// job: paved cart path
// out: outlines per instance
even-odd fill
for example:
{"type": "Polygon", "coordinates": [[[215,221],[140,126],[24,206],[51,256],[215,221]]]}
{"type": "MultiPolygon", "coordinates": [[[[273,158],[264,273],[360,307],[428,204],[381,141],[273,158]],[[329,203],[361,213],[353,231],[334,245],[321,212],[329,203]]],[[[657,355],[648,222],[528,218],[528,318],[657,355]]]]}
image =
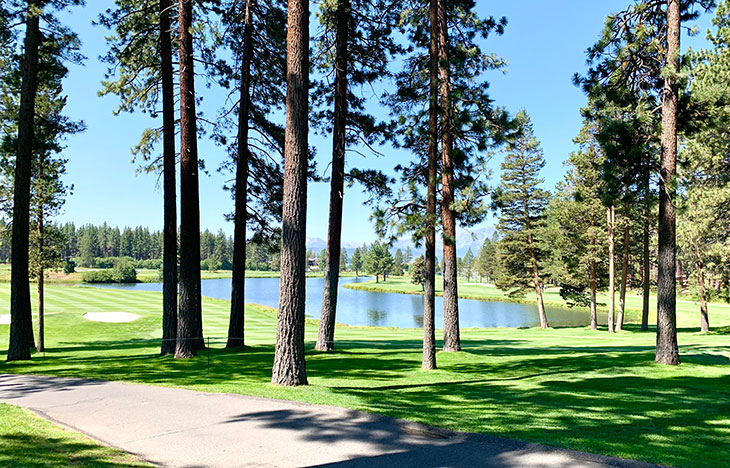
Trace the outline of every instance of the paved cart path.
{"type": "Polygon", "coordinates": [[[649,467],[650,465],[560,449],[490,436],[444,431],[381,416],[339,408],[229,394],[221,394],[135,384],[34,376],[0,374],[0,401],[24,407],[103,443],[134,454],[154,464],[168,467],[368,467],[430,468],[443,467],[517,467],[548,468],[649,467]]]}

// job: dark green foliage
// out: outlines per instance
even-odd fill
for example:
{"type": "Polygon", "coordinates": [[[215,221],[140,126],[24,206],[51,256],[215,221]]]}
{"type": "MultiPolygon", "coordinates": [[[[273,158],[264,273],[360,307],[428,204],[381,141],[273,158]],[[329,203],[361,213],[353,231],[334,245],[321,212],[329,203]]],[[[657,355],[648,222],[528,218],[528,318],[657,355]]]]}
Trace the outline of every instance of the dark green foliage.
{"type": "Polygon", "coordinates": [[[493,208],[499,212],[498,231],[500,235],[500,276],[495,283],[499,288],[509,292],[513,296],[519,296],[532,286],[532,272],[530,246],[530,236],[532,237],[534,254],[539,265],[545,257],[547,246],[542,245],[545,214],[550,194],[539,186],[545,181],[538,176],[545,164],[539,141],[535,138],[529,117],[525,111],[521,111],[515,119],[519,124],[519,130],[507,144],[505,160],[501,165],[502,170],[501,183],[493,194],[493,208]]]}
{"type": "Polygon", "coordinates": [[[410,266],[411,277],[411,281],[413,284],[417,284],[424,288],[425,279],[424,276],[424,271],[425,267],[423,255],[418,256],[410,266]]]}
{"type": "Polygon", "coordinates": [[[370,274],[376,275],[376,281],[379,281],[379,277],[382,276],[383,281],[387,281],[387,276],[391,274],[394,264],[394,260],[388,248],[387,244],[377,241],[370,245],[370,247],[364,257],[363,269],[370,274]]]}
{"type": "MultiPolygon", "coordinates": [[[[483,52],[481,41],[491,34],[502,34],[507,23],[506,18],[479,18],[475,11],[475,3],[469,0],[446,3],[449,34],[449,57],[453,120],[448,127],[452,133],[453,146],[455,211],[460,225],[469,226],[482,221],[487,209],[485,198],[489,191],[486,185],[488,174],[486,165],[495,147],[501,145],[512,124],[506,110],[495,105],[488,93],[489,84],[484,77],[488,71],[504,69],[505,62],[501,57],[483,52]]],[[[376,209],[373,217],[379,234],[395,239],[411,232],[414,241],[420,243],[424,237],[426,199],[422,188],[426,181],[427,166],[429,77],[429,36],[427,3],[407,4],[402,19],[402,34],[406,35],[412,46],[405,56],[402,71],[396,74],[396,91],[387,96],[386,101],[394,118],[391,125],[397,135],[395,145],[412,151],[415,156],[411,163],[395,167],[400,174],[401,188],[397,196],[389,198],[376,209]]]]}

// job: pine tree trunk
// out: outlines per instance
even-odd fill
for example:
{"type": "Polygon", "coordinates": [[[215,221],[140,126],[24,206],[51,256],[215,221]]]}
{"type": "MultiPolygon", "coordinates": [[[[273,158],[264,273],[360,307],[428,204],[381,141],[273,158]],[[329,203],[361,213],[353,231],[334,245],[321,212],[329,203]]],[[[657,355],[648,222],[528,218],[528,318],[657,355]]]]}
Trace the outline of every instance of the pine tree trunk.
{"type": "MultiPolygon", "coordinates": [[[[26,20],[26,31],[22,72],[21,99],[18,120],[18,149],[15,168],[14,181],[13,221],[11,247],[11,321],[9,347],[7,357],[8,361],[31,359],[30,350],[33,346],[32,314],[30,296],[29,273],[30,192],[35,120],[35,107],[39,61],[38,49],[42,38],[38,15],[28,13],[26,20]]],[[[28,5],[31,10],[40,6],[38,0],[29,0],[28,5]]]]}
{"type": "Polygon", "coordinates": [[[249,169],[249,151],[248,140],[249,136],[250,96],[250,72],[253,49],[252,39],[253,37],[252,0],[245,0],[245,7],[243,49],[241,60],[239,117],[238,126],[238,145],[236,169],[234,231],[233,262],[230,317],[227,343],[225,347],[241,347],[245,345],[245,291],[247,203],[247,196],[249,169]]]}
{"type": "MultiPolygon", "coordinates": [[[[45,351],[44,330],[44,276],[45,274],[43,262],[44,240],[44,233],[43,206],[39,206],[38,215],[38,223],[37,227],[38,243],[39,261],[37,279],[37,330],[36,349],[39,353],[45,351]]],[[[39,167],[43,167],[42,161],[39,167]]]]}
{"type": "Polygon", "coordinates": [[[643,237],[642,274],[643,285],[642,308],[642,312],[641,331],[648,331],[648,322],[649,312],[651,268],[650,261],[650,173],[647,168],[644,184],[645,196],[644,219],[643,237]]]}
{"type": "Polygon", "coordinates": [[[549,327],[544,306],[541,283],[534,244],[534,240],[532,235],[528,202],[527,198],[523,198],[523,206],[525,221],[525,229],[527,233],[528,249],[530,254],[533,282],[536,293],[537,303],[541,329],[547,329],[549,327]]]}
{"type": "Polygon", "coordinates": [[[177,265],[177,253],[178,249],[177,232],[176,158],[175,139],[175,103],[172,50],[171,23],[172,0],[160,0],[160,48],[162,91],[163,121],[163,215],[164,219],[163,238],[163,315],[161,355],[175,354],[177,331],[178,276],[177,265]]]}
{"type": "Polygon", "coordinates": [[[341,240],[346,142],[346,129],[348,106],[347,94],[348,90],[348,53],[350,4],[349,0],[338,0],[337,12],[336,48],[335,71],[335,97],[333,131],[332,174],[330,192],[329,221],[324,288],[319,331],[315,349],[322,351],[332,351],[334,347],[334,340],[341,247],[341,240]]]}
{"type": "Polygon", "coordinates": [[[678,92],[677,80],[673,73],[679,73],[680,21],[680,0],[667,0],[667,68],[669,72],[665,77],[662,107],[661,159],[660,166],[659,201],[658,277],[657,284],[657,319],[656,362],[669,365],[676,365],[680,363],[677,338],[676,321],[676,223],[673,201],[676,193],[675,183],[676,175],[678,92]]]}
{"type": "Polygon", "coordinates": [[[701,332],[709,332],[710,330],[708,314],[708,308],[706,298],[706,290],[704,270],[704,265],[699,248],[695,246],[695,254],[697,271],[698,281],[698,291],[700,304],[701,326],[701,332]]]}
{"type": "Polygon", "coordinates": [[[429,87],[429,129],[428,158],[426,179],[427,191],[426,222],[427,226],[425,238],[424,267],[424,312],[423,323],[424,331],[422,361],[422,370],[432,370],[437,368],[435,341],[435,267],[436,263],[435,250],[436,196],[437,189],[438,139],[438,39],[438,16],[439,2],[444,0],[430,0],[429,15],[430,30],[429,61],[430,82],[429,87]]]}
{"type": "Polygon", "coordinates": [[[608,251],[609,261],[609,277],[608,300],[608,329],[609,333],[614,333],[615,295],[615,240],[614,236],[615,224],[615,211],[613,203],[611,206],[607,207],[607,221],[608,241],[609,253],[608,251]]]}
{"type": "Polygon", "coordinates": [[[180,106],[180,123],[181,145],[180,166],[181,197],[180,206],[181,212],[180,235],[180,292],[178,326],[178,337],[175,358],[185,358],[194,356],[197,350],[205,348],[202,333],[202,317],[200,287],[200,229],[198,171],[197,133],[194,73],[193,40],[191,30],[193,22],[193,0],[178,0],[179,16],[180,106]]]}
{"type": "Polygon", "coordinates": [[[449,352],[461,350],[458,301],[458,279],[456,241],[456,214],[453,208],[454,198],[453,134],[453,112],[451,100],[451,93],[448,27],[445,0],[440,0],[438,9],[439,45],[440,104],[442,120],[441,160],[442,164],[442,198],[443,252],[444,267],[443,272],[443,295],[444,335],[443,350],[449,352]]]}
{"type": "Polygon", "coordinates": [[[282,224],[281,271],[279,310],[272,380],[274,384],[290,386],[307,384],[304,342],[305,316],[305,275],[307,264],[305,239],[306,230],[308,148],[308,136],[309,48],[309,3],[304,0],[288,0],[287,58],[287,81],[284,186],[282,224]]]}
{"type": "MultiPolygon", "coordinates": [[[[625,306],[627,287],[628,269],[628,265],[630,257],[630,226],[627,218],[625,220],[627,224],[624,228],[623,250],[622,261],[621,284],[620,288],[619,309],[616,324],[616,329],[619,331],[623,329],[625,314],[625,306]]],[[[628,203],[625,207],[628,212],[628,203]]]]}
{"type": "Polygon", "coordinates": [[[596,298],[597,292],[597,286],[596,263],[594,260],[591,260],[590,287],[590,312],[591,330],[597,330],[598,326],[597,321],[597,302],[596,298]]]}

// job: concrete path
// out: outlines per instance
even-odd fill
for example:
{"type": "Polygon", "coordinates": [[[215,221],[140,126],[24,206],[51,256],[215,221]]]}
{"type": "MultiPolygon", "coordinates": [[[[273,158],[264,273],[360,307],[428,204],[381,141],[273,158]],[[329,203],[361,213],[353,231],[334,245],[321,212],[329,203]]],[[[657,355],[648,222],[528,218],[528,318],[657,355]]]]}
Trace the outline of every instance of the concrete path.
{"type": "Polygon", "coordinates": [[[119,448],[161,466],[194,468],[201,467],[368,467],[430,468],[445,467],[517,467],[548,468],[649,467],[649,465],[489,436],[445,431],[390,418],[339,408],[226,394],[203,393],[187,390],[114,382],[0,374],[0,401],[28,408],[49,419],[87,435],[107,445],[119,448]]]}

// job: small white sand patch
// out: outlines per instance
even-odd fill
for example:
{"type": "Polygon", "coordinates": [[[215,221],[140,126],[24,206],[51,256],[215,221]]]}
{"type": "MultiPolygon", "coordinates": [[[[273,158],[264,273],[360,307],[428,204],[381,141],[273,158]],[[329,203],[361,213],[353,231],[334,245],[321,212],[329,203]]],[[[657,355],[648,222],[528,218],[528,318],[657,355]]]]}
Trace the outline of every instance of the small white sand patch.
{"type": "Polygon", "coordinates": [[[83,318],[90,321],[112,323],[126,323],[134,321],[142,317],[136,314],[124,312],[88,312],[83,315],[83,318]]]}
{"type": "Polygon", "coordinates": [[[10,314],[2,314],[4,315],[0,315],[0,324],[3,325],[9,325],[11,322],[11,318],[10,314]]]}

